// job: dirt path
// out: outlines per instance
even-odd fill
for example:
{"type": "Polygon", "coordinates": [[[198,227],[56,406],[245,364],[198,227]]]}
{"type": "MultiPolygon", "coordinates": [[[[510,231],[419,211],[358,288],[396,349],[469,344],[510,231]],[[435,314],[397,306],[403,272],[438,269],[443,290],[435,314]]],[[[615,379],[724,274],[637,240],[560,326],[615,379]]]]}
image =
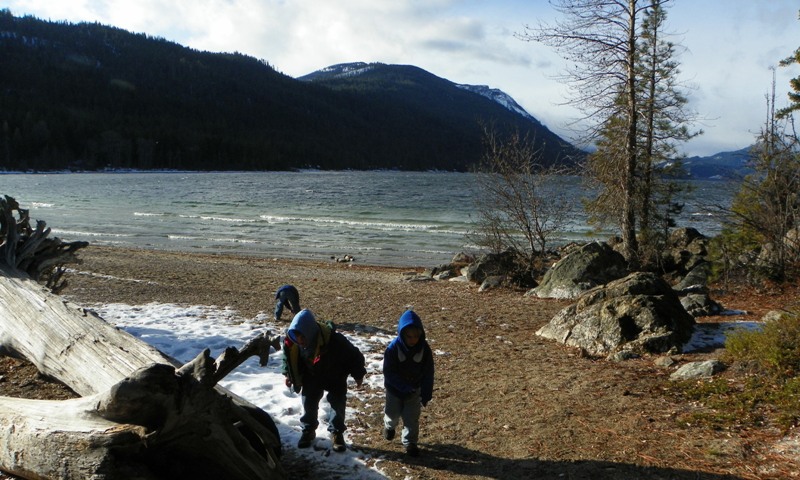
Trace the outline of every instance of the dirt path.
{"type": "MultiPolygon", "coordinates": [[[[422,316],[436,356],[437,368],[434,399],[422,415],[421,458],[405,459],[399,442],[386,442],[381,438],[382,414],[380,401],[356,407],[365,414],[351,419],[350,441],[376,461],[380,470],[391,479],[532,479],[664,479],[783,478],[800,470],[796,455],[779,455],[772,446],[781,436],[772,430],[734,432],[703,429],[679,423],[676,419],[697,406],[680,404],[663,392],[672,370],[655,366],[653,357],[617,363],[582,357],[574,350],[536,336],[535,331],[568,303],[527,297],[515,291],[477,292],[477,286],[458,282],[403,282],[404,269],[236,257],[193,255],[93,247],[81,252],[84,261],[64,294],[80,304],[115,302],[133,305],[158,302],[231,306],[247,317],[272,310],[274,291],[282,283],[292,283],[300,289],[303,306],[311,307],[321,317],[343,325],[364,324],[394,332],[397,316],[410,305],[422,316]]],[[[0,395],[12,394],[13,373],[0,362],[0,395]]],[[[313,475],[288,452],[286,466],[295,479],[313,475]]],[[[672,356],[679,363],[716,356],[718,351],[701,354],[672,356]]],[[[319,471],[316,478],[347,478],[339,476],[326,477],[319,471]]],[[[730,308],[746,309],[744,305],[725,305],[730,308]]]]}

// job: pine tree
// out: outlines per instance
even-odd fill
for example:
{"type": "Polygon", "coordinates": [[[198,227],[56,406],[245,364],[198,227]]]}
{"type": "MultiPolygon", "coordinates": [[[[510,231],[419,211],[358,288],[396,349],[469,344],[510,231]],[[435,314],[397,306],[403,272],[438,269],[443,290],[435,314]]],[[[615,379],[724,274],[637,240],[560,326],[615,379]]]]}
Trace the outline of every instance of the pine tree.
{"type": "MultiPolygon", "coordinates": [[[[795,111],[800,110],[800,76],[790,79],[790,86],[792,90],[788,95],[790,105],[778,111],[778,117],[785,117],[795,111]]],[[[800,47],[794,51],[793,54],[780,62],[779,66],[789,66],[793,64],[800,64],[800,47]]]]}
{"type": "Polygon", "coordinates": [[[654,257],[679,206],[673,199],[678,189],[674,182],[663,182],[664,174],[679,172],[676,144],[687,140],[701,132],[689,132],[695,116],[686,110],[687,99],[681,90],[675,44],[665,39],[666,6],[672,0],[561,0],[556,7],[568,19],[551,28],[529,29],[523,39],[541,42],[556,47],[575,67],[562,79],[570,84],[576,94],[571,102],[584,111],[591,124],[588,136],[598,148],[587,160],[587,178],[598,194],[585,205],[592,221],[606,225],[613,222],[620,228],[625,256],[634,268],[640,263],[642,253],[654,257]],[[646,244],[640,249],[640,241],[646,244]]]}
{"type": "Polygon", "coordinates": [[[641,256],[647,261],[657,261],[659,252],[666,239],[669,227],[674,226],[674,216],[682,210],[682,205],[674,201],[675,194],[683,187],[667,178],[682,174],[682,169],[676,147],[677,143],[684,142],[701,133],[690,131],[689,127],[694,121],[694,115],[686,109],[688,101],[679,82],[679,63],[675,60],[676,47],[664,33],[666,14],[662,0],[654,0],[651,7],[646,10],[642,24],[637,59],[638,94],[643,119],[641,132],[637,194],[638,219],[641,256]]]}
{"type": "Polygon", "coordinates": [[[565,20],[553,26],[526,27],[526,33],[518,36],[523,40],[540,42],[556,48],[573,67],[564,75],[563,80],[571,85],[574,95],[571,102],[585,113],[585,119],[592,123],[588,136],[594,138],[607,127],[607,123],[613,117],[615,133],[619,131],[622,148],[615,148],[612,162],[620,179],[620,196],[612,200],[621,205],[620,222],[624,255],[634,268],[637,264],[636,211],[636,180],[639,149],[640,107],[637,95],[636,60],[637,54],[638,24],[644,11],[652,3],[639,0],[558,0],[555,7],[565,16],[565,20]]]}
{"type": "Polygon", "coordinates": [[[800,219],[800,142],[790,116],[779,116],[775,107],[775,83],[773,78],[772,93],[767,98],[767,118],[763,128],[758,136],[756,145],[751,152],[751,165],[753,173],[744,179],[731,207],[732,219],[727,226],[728,243],[739,243],[744,248],[761,251],[755,264],[757,273],[774,280],[785,280],[796,276],[800,261],[800,248],[798,227],[800,219]],[[792,242],[790,233],[796,231],[792,242]]]}

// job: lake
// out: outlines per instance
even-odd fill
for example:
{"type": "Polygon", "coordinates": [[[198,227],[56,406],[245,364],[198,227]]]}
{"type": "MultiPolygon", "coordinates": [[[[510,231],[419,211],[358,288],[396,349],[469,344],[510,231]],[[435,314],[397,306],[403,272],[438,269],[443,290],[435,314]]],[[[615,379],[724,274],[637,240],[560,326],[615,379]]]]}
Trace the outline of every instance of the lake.
{"type": "MultiPolygon", "coordinates": [[[[472,173],[372,171],[303,171],[299,172],[223,172],[0,174],[0,194],[11,196],[30,211],[31,220],[45,220],[54,235],[66,241],[86,240],[93,244],[210,253],[233,253],[253,256],[326,260],[348,254],[364,265],[432,266],[448,262],[457,251],[475,251],[465,235],[474,228],[476,183],[472,173]]],[[[680,226],[692,226],[709,236],[719,232],[719,218],[712,214],[711,204],[728,205],[736,186],[725,182],[693,181],[691,192],[686,195],[684,212],[679,218],[680,226]]],[[[574,203],[568,226],[551,242],[555,244],[607,237],[613,232],[595,232],[587,225],[580,201],[586,194],[579,177],[563,177],[556,188],[565,189],[574,203]]]]}

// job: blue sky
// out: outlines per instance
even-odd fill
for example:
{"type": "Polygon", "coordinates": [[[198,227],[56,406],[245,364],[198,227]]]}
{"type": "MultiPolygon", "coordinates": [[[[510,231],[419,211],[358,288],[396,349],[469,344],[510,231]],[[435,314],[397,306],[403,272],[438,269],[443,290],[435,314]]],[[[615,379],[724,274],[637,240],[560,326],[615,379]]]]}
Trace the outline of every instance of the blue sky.
{"type": "MultiPolygon", "coordinates": [[[[564,103],[569,99],[566,87],[555,78],[566,65],[552,48],[519,40],[513,35],[540,21],[553,24],[560,14],[545,0],[55,0],[1,0],[0,8],[9,8],[14,15],[30,15],[49,20],[94,21],[163,38],[201,50],[244,53],[266,61],[285,74],[296,77],[333,64],[356,61],[411,64],[458,83],[487,85],[507,92],[550,129],[570,140],[574,135],[568,126],[580,114],[564,103]]],[[[687,155],[705,155],[742,148],[752,143],[766,116],[765,95],[769,92],[772,76],[770,69],[800,46],[800,3],[795,0],[674,0],[668,11],[668,30],[674,33],[672,40],[685,48],[679,58],[690,109],[698,114],[704,134],[683,146],[687,155]]],[[[800,75],[800,66],[777,69],[778,106],[785,100],[790,78],[800,75]]]]}

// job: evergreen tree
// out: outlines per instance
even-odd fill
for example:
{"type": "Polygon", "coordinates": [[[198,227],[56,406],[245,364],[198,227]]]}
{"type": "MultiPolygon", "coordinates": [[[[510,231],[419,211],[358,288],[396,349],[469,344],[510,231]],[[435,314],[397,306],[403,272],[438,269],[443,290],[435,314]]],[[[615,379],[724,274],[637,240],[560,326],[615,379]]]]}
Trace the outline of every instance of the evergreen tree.
{"type": "Polygon", "coordinates": [[[561,0],[556,6],[568,19],[551,28],[529,29],[523,39],[538,41],[554,46],[575,66],[563,79],[573,86],[576,94],[572,102],[584,111],[591,122],[589,138],[596,141],[597,150],[589,159],[587,173],[599,194],[587,204],[591,219],[617,222],[621,232],[624,256],[634,268],[639,265],[640,257],[638,231],[649,232],[657,220],[668,219],[668,209],[656,210],[656,204],[672,204],[671,198],[661,197],[656,203],[657,193],[673,192],[674,188],[659,190],[656,182],[661,166],[675,155],[674,142],[691,138],[685,123],[689,119],[684,110],[686,100],[677,89],[677,64],[673,59],[675,46],[661,38],[665,16],[665,6],[672,0],[561,0]]]}
{"type": "Polygon", "coordinates": [[[548,43],[563,51],[576,66],[565,79],[580,93],[573,100],[593,122],[590,134],[598,149],[588,159],[587,177],[597,196],[586,203],[590,219],[597,223],[618,225],[621,231],[625,256],[634,268],[640,264],[643,253],[653,259],[679,206],[673,199],[677,189],[675,184],[661,181],[668,170],[676,170],[676,143],[687,140],[693,136],[688,127],[694,118],[685,109],[687,100],[680,90],[674,44],[664,39],[665,6],[672,0],[635,1],[563,0],[558,7],[569,19],[550,29],[540,29],[524,38],[548,43]]]}
{"type": "Polygon", "coordinates": [[[651,6],[651,2],[639,0],[558,0],[553,2],[566,19],[552,26],[526,27],[526,33],[519,36],[524,40],[540,42],[555,47],[573,66],[562,79],[571,86],[574,96],[570,102],[585,113],[585,119],[591,123],[588,136],[594,140],[610,119],[615,118],[621,131],[622,148],[613,150],[622,157],[613,160],[620,178],[620,196],[614,200],[621,205],[620,226],[623,243],[623,254],[633,267],[637,264],[636,212],[636,179],[639,150],[640,107],[636,92],[636,68],[638,24],[645,9],[651,6]]]}
{"type": "MultiPolygon", "coordinates": [[[[795,111],[800,110],[800,76],[790,79],[790,86],[792,91],[788,92],[788,96],[790,105],[778,111],[778,117],[785,117],[795,111]]],[[[789,66],[793,64],[800,64],[800,47],[794,51],[793,54],[780,62],[779,66],[789,66]]]]}
{"type": "Polygon", "coordinates": [[[800,186],[800,139],[795,131],[791,116],[778,116],[775,105],[775,83],[773,78],[772,93],[767,98],[767,118],[751,154],[751,166],[754,172],[745,178],[732,203],[731,218],[726,226],[724,242],[730,245],[738,245],[737,257],[746,251],[760,251],[754,265],[757,276],[780,281],[796,277],[800,263],[800,186]]]}
{"type": "Polygon", "coordinates": [[[641,131],[638,183],[638,215],[640,247],[640,255],[647,264],[657,261],[668,233],[668,228],[674,225],[674,216],[682,210],[682,205],[674,201],[675,194],[681,190],[681,185],[667,179],[683,174],[677,151],[677,143],[684,142],[701,133],[690,131],[689,126],[694,122],[694,115],[686,109],[688,100],[681,90],[675,44],[667,40],[664,31],[666,15],[662,0],[654,0],[651,7],[646,10],[642,24],[637,60],[638,93],[643,119],[641,131]]]}

